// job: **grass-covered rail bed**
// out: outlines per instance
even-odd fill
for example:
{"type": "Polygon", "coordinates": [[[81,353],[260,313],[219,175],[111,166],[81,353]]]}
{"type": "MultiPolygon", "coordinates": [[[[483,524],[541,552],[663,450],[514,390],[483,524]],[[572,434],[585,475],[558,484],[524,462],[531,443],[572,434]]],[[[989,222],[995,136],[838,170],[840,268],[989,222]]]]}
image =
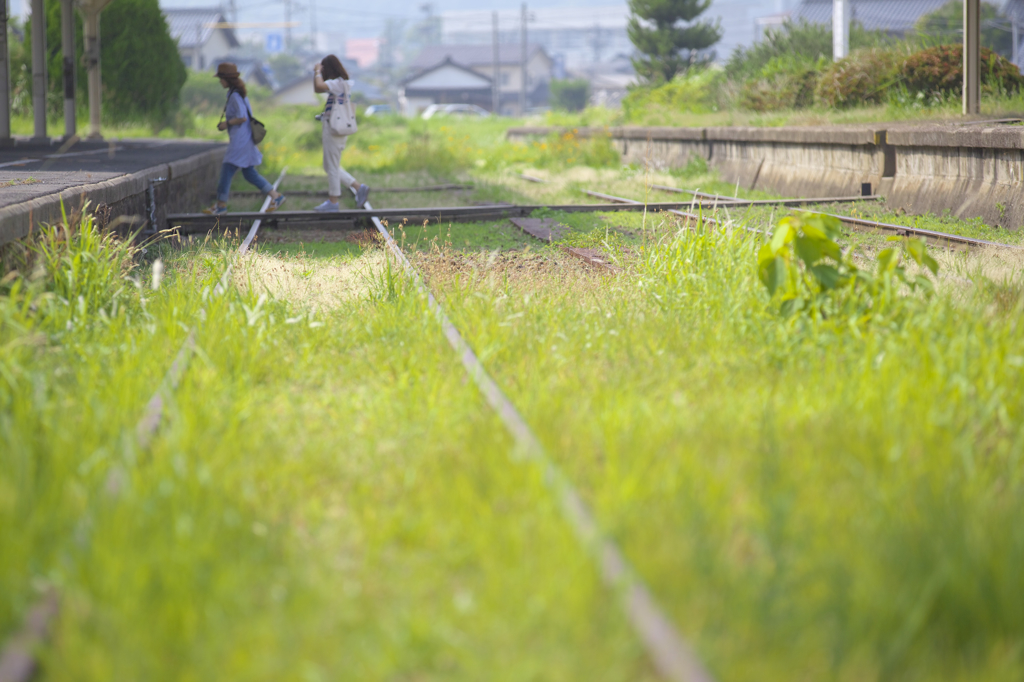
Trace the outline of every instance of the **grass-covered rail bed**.
{"type": "MultiPolygon", "coordinates": [[[[587,552],[577,543],[536,468],[516,460],[511,439],[466,376],[419,293],[373,239],[263,233],[257,251],[238,262],[226,293],[215,292],[232,246],[224,239],[157,245],[140,254],[77,221],[40,236],[26,252],[7,251],[0,310],[0,638],[16,632],[27,610],[51,589],[60,595],[60,612],[40,653],[41,679],[654,680],[654,670],[587,552]],[[192,327],[197,348],[154,439],[143,448],[135,432],[144,407],[192,327]]],[[[1024,672],[1024,509],[1021,505],[1024,389],[1024,294],[1016,252],[925,253],[918,242],[844,238],[828,223],[778,221],[787,211],[759,208],[726,216],[720,229],[687,229],[668,214],[540,215],[570,228],[560,244],[534,242],[506,222],[392,228],[444,308],[718,680],[1018,680],[1024,672]],[[612,273],[589,268],[559,247],[599,248],[622,269],[612,273]]],[[[510,181],[500,197],[577,191],[579,187],[519,186],[510,181]]],[[[638,185],[599,187],[627,197],[638,185]]]]}

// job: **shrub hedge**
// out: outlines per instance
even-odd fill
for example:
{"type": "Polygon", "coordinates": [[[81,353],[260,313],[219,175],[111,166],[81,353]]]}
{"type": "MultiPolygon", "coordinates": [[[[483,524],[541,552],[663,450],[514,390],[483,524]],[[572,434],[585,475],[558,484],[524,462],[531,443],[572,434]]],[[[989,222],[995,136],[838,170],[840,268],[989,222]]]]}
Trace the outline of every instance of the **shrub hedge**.
{"type": "MultiPolygon", "coordinates": [[[[918,51],[908,57],[902,65],[901,77],[908,90],[927,94],[958,95],[962,92],[962,69],[963,55],[962,44],[937,46],[918,51]]],[[[1024,78],[1016,65],[988,48],[981,48],[981,85],[986,92],[1018,93],[1024,85],[1024,78]]]]}
{"type": "MultiPolygon", "coordinates": [[[[822,56],[813,58],[804,53],[774,56],[754,69],[747,63],[753,56],[736,54],[724,70],[707,70],[681,77],[657,88],[635,88],[623,101],[623,110],[626,121],[639,122],[651,117],[651,106],[696,113],[736,106],[758,112],[768,112],[812,107],[843,108],[865,104],[882,104],[911,96],[929,102],[938,102],[960,95],[962,88],[962,47],[958,45],[939,45],[911,51],[905,42],[856,49],[848,58],[835,62],[822,56]]],[[[1024,79],[1018,67],[1004,57],[986,48],[981,49],[982,90],[987,94],[1013,94],[1024,91],[1024,79]]]]}

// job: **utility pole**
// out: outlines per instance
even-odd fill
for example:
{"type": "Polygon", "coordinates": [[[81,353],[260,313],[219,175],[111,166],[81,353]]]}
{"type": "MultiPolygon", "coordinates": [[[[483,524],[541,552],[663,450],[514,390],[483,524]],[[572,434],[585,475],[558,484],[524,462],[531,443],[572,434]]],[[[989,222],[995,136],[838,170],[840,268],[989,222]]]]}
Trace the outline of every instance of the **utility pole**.
{"type": "Polygon", "coordinates": [[[310,39],[311,43],[311,49],[315,54],[318,50],[316,24],[316,0],[310,0],[310,19],[311,35],[310,39]]]}
{"type": "Polygon", "coordinates": [[[291,27],[292,11],[292,0],[283,0],[285,11],[285,41],[286,51],[290,53],[292,49],[292,31],[291,27]]]}
{"type": "Polygon", "coordinates": [[[519,102],[520,116],[525,115],[527,107],[527,80],[528,76],[527,67],[527,3],[522,3],[521,18],[521,82],[519,102]]]}
{"type": "Polygon", "coordinates": [[[964,0],[963,67],[963,115],[980,114],[980,0],[964,0]]]}
{"type": "Polygon", "coordinates": [[[75,136],[77,131],[76,110],[76,79],[75,56],[75,21],[73,0],[61,0],[61,24],[63,68],[65,140],[70,139],[75,136]]]}
{"type": "Polygon", "coordinates": [[[230,19],[232,23],[238,23],[238,14],[237,9],[236,0],[230,0],[229,5],[229,9],[230,19]]]}
{"type": "Polygon", "coordinates": [[[492,113],[496,115],[500,114],[500,97],[501,93],[500,88],[501,85],[500,74],[499,20],[497,11],[492,11],[492,22],[493,26],[492,39],[493,72],[492,89],[492,113]]]}
{"type": "Polygon", "coordinates": [[[10,66],[8,36],[8,17],[7,0],[0,0],[0,147],[8,146],[13,143],[11,136],[10,105],[10,66]]]}
{"type": "Polygon", "coordinates": [[[833,60],[837,61],[848,56],[849,52],[850,3],[850,0],[833,0],[833,20],[832,24],[833,34],[833,60]]]}
{"type": "Polygon", "coordinates": [[[46,28],[45,5],[44,0],[32,0],[31,22],[32,98],[33,102],[34,124],[34,141],[48,141],[47,128],[46,95],[47,91],[46,36],[46,28]]]}
{"type": "Polygon", "coordinates": [[[1011,19],[1012,47],[1012,62],[1019,67],[1020,66],[1019,59],[1019,31],[1016,17],[1011,19]]]}

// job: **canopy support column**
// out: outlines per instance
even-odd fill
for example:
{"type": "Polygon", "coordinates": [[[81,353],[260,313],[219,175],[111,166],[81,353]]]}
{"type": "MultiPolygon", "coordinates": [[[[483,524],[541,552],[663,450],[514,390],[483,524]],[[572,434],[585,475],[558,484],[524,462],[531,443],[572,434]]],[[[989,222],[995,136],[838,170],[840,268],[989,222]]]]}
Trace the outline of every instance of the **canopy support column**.
{"type": "Polygon", "coordinates": [[[32,0],[31,9],[31,50],[32,72],[32,94],[34,121],[34,141],[48,141],[46,101],[47,88],[46,39],[46,21],[44,0],[32,0]]]}
{"type": "Polygon", "coordinates": [[[0,0],[0,147],[14,144],[11,137],[10,82],[10,66],[8,36],[8,23],[7,0],[0,0]]]}
{"type": "Polygon", "coordinates": [[[77,131],[76,108],[76,79],[75,56],[75,21],[73,0],[61,0],[61,14],[63,69],[65,138],[66,140],[75,136],[77,131]]]}
{"type": "Polygon", "coordinates": [[[90,127],[89,139],[102,139],[101,128],[101,111],[102,91],[100,61],[100,10],[93,7],[83,7],[84,22],[85,57],[87,68],[88,93],[89,101],[90,127]]]}

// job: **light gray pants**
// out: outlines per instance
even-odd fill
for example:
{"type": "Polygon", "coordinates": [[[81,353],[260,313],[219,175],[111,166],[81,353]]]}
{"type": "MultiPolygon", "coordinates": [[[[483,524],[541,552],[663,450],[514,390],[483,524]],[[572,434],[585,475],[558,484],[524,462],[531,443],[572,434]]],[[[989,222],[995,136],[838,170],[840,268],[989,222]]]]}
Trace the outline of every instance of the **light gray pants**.
{"type": "Polygon", "coordinates": [[[346,146],[347,136],[334,136],[325,122],[322,128],[323,166],[328,178],[329,196],[340,197],[342,192],[342,185],[349,187],[355,182],[355,178],[340,166],[341,155],[346,146]]]}

